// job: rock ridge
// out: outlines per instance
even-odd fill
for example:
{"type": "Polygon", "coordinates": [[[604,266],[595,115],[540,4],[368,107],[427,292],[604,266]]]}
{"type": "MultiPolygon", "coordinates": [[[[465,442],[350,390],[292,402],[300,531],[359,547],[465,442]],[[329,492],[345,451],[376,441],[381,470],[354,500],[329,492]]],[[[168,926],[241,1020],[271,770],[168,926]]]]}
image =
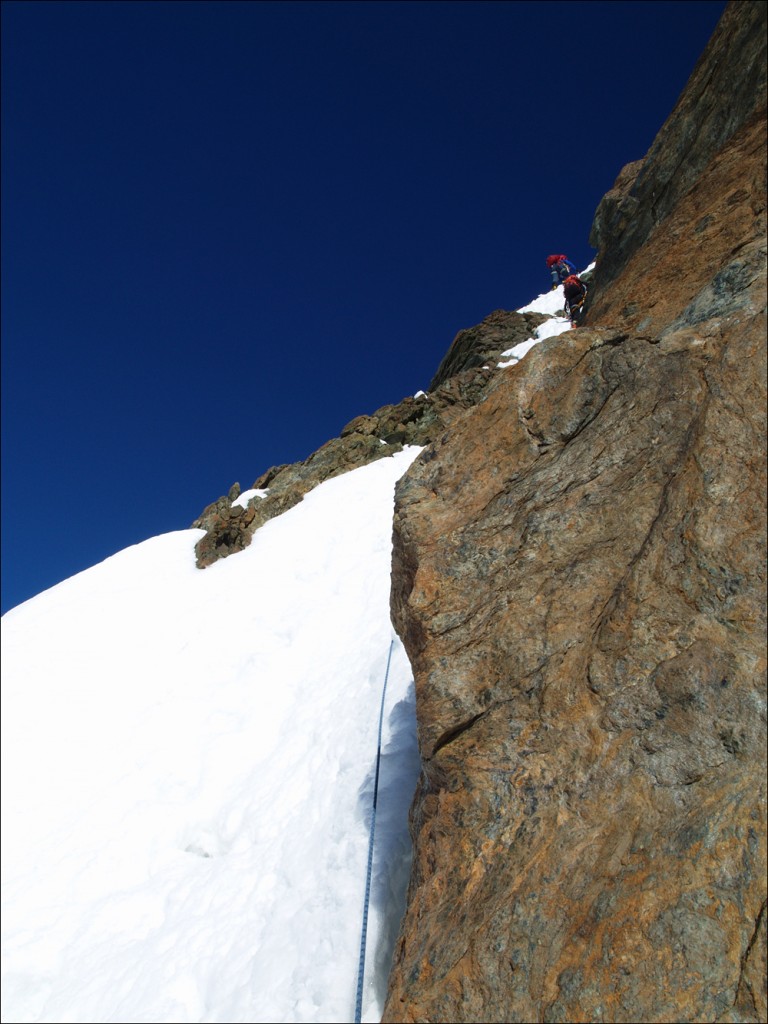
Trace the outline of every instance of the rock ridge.
{"type": "Polygon", "coordinates": [[[383,406],[372,414],[358,416],[343,428],[339,437],[329,441],[305,460],[297,463],[272,467],[256,479],[252,489],[265,492],[239,503],[240,485],[235,483],[228,493],[206,507],[191,525],[207,532],[196,545],[196,560],[199,568],[205,568],[221,558],[245,549],[250,543],[253,533],[266,522],[297,504],[307,492],[324,480],[394,454],[407,445],[425,446],[448,429],[458,412],[480,401],[503,352],[532,337],[537,327],[549,318],[541,314],[496,310],[477,326],[459,331],[431,384],[429,392],[406,398],[396,404],[383,406]]]}

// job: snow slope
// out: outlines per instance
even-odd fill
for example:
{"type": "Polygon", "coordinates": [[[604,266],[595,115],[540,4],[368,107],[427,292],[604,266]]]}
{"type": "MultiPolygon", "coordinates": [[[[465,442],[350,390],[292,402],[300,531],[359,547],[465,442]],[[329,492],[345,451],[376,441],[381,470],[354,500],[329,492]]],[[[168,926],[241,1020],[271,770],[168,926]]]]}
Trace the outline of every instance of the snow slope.
{"type": "MultiPolygon", "coordinates": [[[[388,611],[392,505],[395,482],[419,451],[411,449],[320,485],[292,510],[262,527],[246,551],[200,572],[193,564],[197,529],[165,535],[132,547],[7,613],[3,620],[3,705],[4,1021],[351,1021],[355,1000],[379,706],[392,631],[388,611]]],[[[391,885],[396,887],[400,916],[408,853],[406,816],[418,769],[410,668],[398,642],[390,668],[378,824],[377,871],[369,939],[369,969],[381,933],[391,885]]],[[[382,993],[369,981],[364,1008],[378,1018],[382,993]]]]}

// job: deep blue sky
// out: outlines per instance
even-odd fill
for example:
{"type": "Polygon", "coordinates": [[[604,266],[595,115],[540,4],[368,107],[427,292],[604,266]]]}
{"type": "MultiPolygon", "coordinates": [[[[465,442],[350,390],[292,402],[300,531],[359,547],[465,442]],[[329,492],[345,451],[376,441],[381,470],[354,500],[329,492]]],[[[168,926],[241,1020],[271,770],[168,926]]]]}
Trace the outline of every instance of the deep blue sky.
{"type": "Polygon", "coordinates": [[[561,250],[583,267],[595,256],[587,241],[595,208],[625,163],[643,156],[674,104],[726,5],[718,1],[513,2],[230,2],[5,1],[2,5],[2,334],[3,610],[144,538],[185,527],[237,479],[245,490],[269,466],[305,458],[353,418],[426,387],[455,334],[499,308],[514,309],[547,289],[546,254],[561,250]]]}

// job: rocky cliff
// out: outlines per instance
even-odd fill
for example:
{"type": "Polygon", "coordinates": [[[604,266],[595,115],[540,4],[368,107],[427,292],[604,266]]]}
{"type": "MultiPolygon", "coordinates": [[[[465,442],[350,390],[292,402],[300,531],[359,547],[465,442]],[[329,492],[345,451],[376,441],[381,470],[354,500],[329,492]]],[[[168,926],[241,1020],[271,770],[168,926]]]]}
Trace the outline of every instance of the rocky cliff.
{"type": "Polygon", "coordinates": [[[414,667],[422,774],[411,812],[414,865],[383,1018],[387,1022],[542,1021],[765,1021],[766,895],[765,745],[766,173],[765,2],[730,3],[683,94],[645,159],[627,166],[597,211],[592,239],[599,256],[584,327],[539,344],[518,365],[492,373],[476,403],[461,408],[397,485],[391,614],[414,667]]]}

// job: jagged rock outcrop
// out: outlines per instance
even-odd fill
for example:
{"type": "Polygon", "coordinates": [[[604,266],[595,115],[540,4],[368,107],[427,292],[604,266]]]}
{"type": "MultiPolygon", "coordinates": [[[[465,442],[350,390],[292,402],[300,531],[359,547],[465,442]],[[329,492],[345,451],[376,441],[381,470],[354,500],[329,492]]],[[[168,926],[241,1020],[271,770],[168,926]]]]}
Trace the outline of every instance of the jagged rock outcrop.
{"type": "Polygon", "coordinates": [[[625,167],[598,209],[589,242],[601,253],[595,282],[603,289],[622,271],[637,250],[695,183],[712,158],[749,119],[765,109],[766,81],[765,39],[766,31],[766,3],[762,0],[732,0],[695,68],[679,100],[654,141],[645,159],[625,167]]]}
{"type": "Polygon", "coordinates": [[[765,1021],[766,905],[766,585],[765,3],[731,3],[690,82],[643,164],[626,169],[596,218],[600,249],[586,326],[538,345],[518,365],[493,374],[479,403],[461,412],[413,464],[396,489],[391,615],[414,667],[422,772],[411,815],[415,860],[383,1018],[386,1022],[543,1021],[765,1021]]]}
{"type": "Polygon", "coordinates": [[[430,392],[435,392],[450,379],[465,372],[497,361],[501,353],[532,337],[537,329],[548,317],[537,313],[514,314],[501,310],[497,310],[484,319],[478,326],[463,330],[458,333],[441,363],[429,387],[430,392]]]}
{"type": "Polygon", "coordinates": [[[228,494],[211,503],[191,525],[207,531],[196,547],[197,566],[204,568],[221,558],[242,550],[249,545],[254,531],[270,519],[286,511],[301,500],[306,493],[325,480],[399,451],[406,445],[424,446],[447,430],[456,415],[480,400],[502,354],[532,336],[536,328],[548,318],[540,314],[496,310],[477,326],[458,333],[426,394],[406,398],[397,404],[384,406],[372,414],[358,416],[342,430],[340,437],[331,440],[302,462],[273,467],[254,481],[253,488],[268,493],[252,497],[244,506],[236,501],[240,494],[239,484],[235,484],[228,494]]]}
{"type": "Polygon", "coordinates": [[[599,250],[602,242],[609,239],[622,239],[629,227],[640,201],[631,193],[644,162],[644,160],[636,160],[624,166],[620,172],[613,186],[602,199],[595,213],[589,240],[590,244],[594,249],[599,250]]]}

